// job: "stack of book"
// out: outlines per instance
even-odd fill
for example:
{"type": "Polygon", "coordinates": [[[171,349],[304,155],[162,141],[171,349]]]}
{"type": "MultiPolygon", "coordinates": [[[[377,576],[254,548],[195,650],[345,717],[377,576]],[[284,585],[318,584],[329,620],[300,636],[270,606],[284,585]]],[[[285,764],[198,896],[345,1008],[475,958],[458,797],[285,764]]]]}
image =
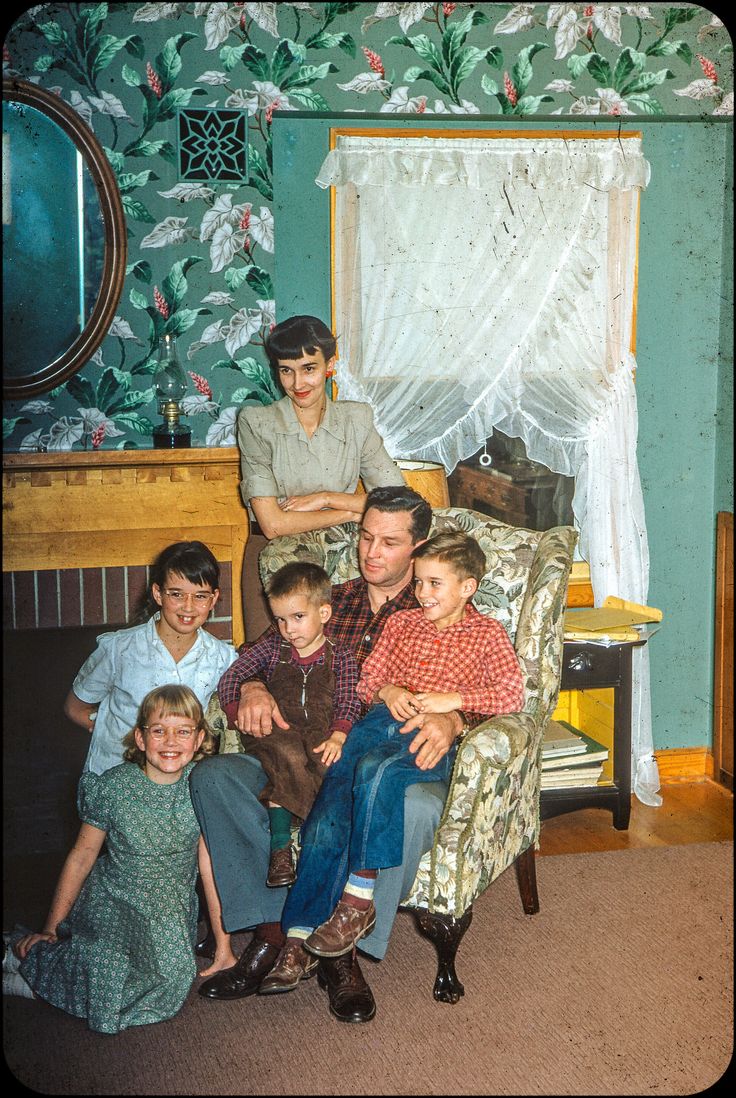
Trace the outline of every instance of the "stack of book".
{"type": "Polygon", "coordinates": [[[608,749],[567,722],[550,720],[543,738],[541,761],[541,789],[593,786],[597,784],[603,770],[603,764],[608,758],[608,749]]]}

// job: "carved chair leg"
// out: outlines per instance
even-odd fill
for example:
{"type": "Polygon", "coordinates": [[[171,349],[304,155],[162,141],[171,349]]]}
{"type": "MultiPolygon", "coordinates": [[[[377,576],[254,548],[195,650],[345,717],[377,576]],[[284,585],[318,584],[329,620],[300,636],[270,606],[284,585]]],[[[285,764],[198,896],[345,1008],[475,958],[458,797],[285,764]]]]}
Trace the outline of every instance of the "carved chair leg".
{"type": "Polygon", "coordinates": [[[526,914],[536,914],[539,910],[539,902],[536,878],[534,845],[530,845],[514,862],[523,909],[526,914]]]}
{"type": "Polygon", "coordinates": [[[457,976],[454,963],[459,944],[472,920],[472,906],[459,918],[447,915],[435,914],[425,910],[414,910],[418,925],[425,935],[431,939],[436,948],[438,959],[438,968],[433,993],[435,999],[439,1001],[454,1004],[464,995],[464,988],[457,976]]]}

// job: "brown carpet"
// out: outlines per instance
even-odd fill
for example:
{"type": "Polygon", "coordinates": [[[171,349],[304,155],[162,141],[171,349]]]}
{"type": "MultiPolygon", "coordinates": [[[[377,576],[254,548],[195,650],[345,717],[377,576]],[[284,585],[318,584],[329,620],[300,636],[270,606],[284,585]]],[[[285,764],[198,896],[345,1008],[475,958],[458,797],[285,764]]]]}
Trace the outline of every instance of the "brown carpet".
{"type": "Polygon", "coordinates": [[[399,915],[388,955],[379,965],[366,959],[362,965],[378,1003],[377,1017],[365,1026],[339,1024],[328,1014],[326,995],[313,979],[291,994],[225,1003],[205,1002],[193,991],[177,1019],[111,1036],[90,1033],[85,1024],[37,1001],[5,998],[5,1060],[18,1081],[41,1093],[80,1095],[676,1095],[697,1093],[719,1080],[733,1053],[732,842],[540,858],[537,862],[541,910],[535,917],[523,915],[513,872],[504,874],[475,905],[474,920],[459,950],[457,969],[467,993],[456,1006],[436,1003],[430,995],[435,973],[434,951],[407,912],[399,915]]]}

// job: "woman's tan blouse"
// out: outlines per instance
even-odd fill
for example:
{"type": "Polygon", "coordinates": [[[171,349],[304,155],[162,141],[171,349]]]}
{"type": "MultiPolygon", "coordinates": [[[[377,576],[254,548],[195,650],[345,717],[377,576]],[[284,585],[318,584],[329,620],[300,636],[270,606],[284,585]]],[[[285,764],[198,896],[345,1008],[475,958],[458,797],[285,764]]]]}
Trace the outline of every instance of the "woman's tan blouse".
{"type": "Polygon", "coordinates": [[[285,397],[270,405],[243,406],[238,415],[237,434],[241,457],[241,493],[246,506],[252,497],[275,497],[280,500],[292,495],[301,495],[324,490],[345,493],[355,492],[360,477],[367,492],[374,487],[405,484],[398,467],[388,454],[374,424],[371,406],[362,402],[328,400],[322,422],[310,439],[299,422],[291,401],[285,397]]]}

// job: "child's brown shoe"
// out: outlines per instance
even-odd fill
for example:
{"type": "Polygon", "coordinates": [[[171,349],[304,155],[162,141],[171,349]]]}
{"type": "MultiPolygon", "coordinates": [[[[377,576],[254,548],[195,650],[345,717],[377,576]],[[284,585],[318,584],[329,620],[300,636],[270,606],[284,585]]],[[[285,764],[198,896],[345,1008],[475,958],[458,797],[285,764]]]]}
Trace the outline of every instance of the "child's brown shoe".
{"type": "Polygon", "coordinates": [[[375,907],[372,901],[363,911],[341,900],[340,900],[332,914],[321,926],[317,927],[305,942],[308,951],[320,957],[337,957],[349,952],[357,941],[369,934],[375,925],[376,917],[375,907]]]}
{"type": "Polygon", "coordinates": [[[292,844],[288,843],[286,847],[271,852],[266,883],[267,887],[279,887],[291,885],[295,881],[296,876],[293,864],[292,849],[292,844]]]}
{"type": "Polygon", "coordinates": [[[309,955],[303,947],[302,941],[298,939],[288,939],[270,972],[261,983],[258,989],[258,994],[271,994],[285,992],[295,989],[301,980],[306,979],[315,974],[319,962],[318,958],[309,955]]]}

